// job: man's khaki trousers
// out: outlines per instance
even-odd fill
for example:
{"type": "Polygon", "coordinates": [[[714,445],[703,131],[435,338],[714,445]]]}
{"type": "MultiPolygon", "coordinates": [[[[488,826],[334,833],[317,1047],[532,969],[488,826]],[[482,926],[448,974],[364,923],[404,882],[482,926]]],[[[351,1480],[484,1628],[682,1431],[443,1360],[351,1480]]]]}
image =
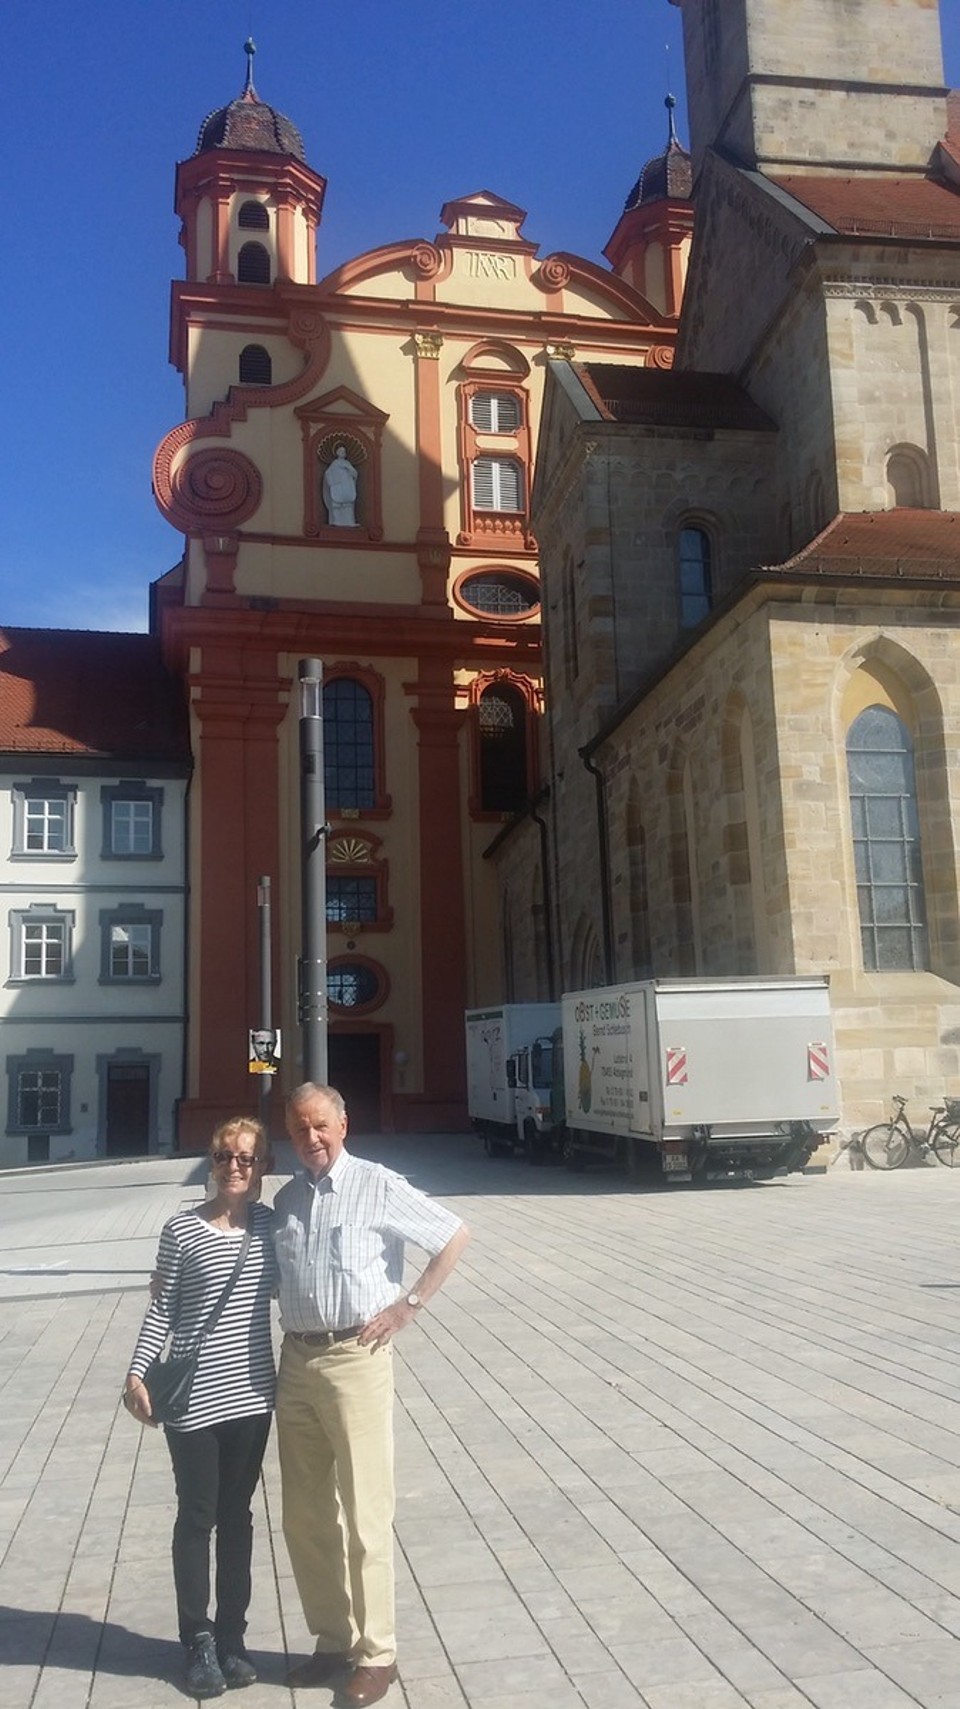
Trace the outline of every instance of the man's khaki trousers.
{"type": "Polygon", "coordinates": [[[284,1532],[306,1620],[320,1653],[349,1654],[356,1662],[380,1667],[396,1660],[392,1526],[395,1506],[393,1459],[393,1349],[371,1350],[350,1339],[321,1349],[286,1338],[282,1350],[276,1398],[284,1532]]]}

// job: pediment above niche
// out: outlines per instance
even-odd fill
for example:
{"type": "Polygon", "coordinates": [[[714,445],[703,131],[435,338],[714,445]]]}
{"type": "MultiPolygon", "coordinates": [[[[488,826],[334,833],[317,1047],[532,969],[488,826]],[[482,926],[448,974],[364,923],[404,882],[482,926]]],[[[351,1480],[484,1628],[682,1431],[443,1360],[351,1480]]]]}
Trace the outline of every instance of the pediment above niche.
{"type": "Polygon", "coordinates": [[[535,249],[521,235],[521,228],[526,218],[526,211],[488,191],[482,190],[448,202],[442,207],[440,217],[449,233],[454,237],[499,244],[504,243],[518,245],[528,249],[535,249]]]}
{"type": "Polygon", "coordinates": [[[385,424],[389,415],[346,387],[340,386],[297,408],[295,412],[300,419],[306,422],[328,421],[332,417],[348,422],[375,424],[385,424]]]}

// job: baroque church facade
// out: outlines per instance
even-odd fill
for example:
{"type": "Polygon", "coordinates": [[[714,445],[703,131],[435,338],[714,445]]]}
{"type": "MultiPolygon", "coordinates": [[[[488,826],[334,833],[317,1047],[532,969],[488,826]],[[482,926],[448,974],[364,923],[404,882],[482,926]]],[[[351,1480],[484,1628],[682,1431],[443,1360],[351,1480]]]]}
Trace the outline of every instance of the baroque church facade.
{"type": "MultiPolygon", "coordinates": [[[[167,667],[186,684],[192,752],[187,1070],[178,1128],[180,1145],[203,1144],[215,1119],[250,1102],[246,1037],[259,1023],[258,879],[272,879],[274,1020],[284,1035],[281,1086],[298,1081],[297,961],[301,936],[297,661],[323,660],[330,1078],[344,1090],[358,1128],[444,1130],[464,1123],[463,1008],[498,997],[503,981],[495,872],[484,856],[493,835],[541,787],[541,597],[531,509],[535,444],[548,365],[580,358],[665,373],[672,360],[692,222],[689,187],[671,180],[678,147],[672,134],[657,182],[638,189],[612,240],[610,270],[567,253],[542,256],[524,233],[524,211],[486,189],[447,202],[436,238],[384,245],[319,277],[316,259],[326,180],[307,163],[299,130],[255,91],[251,43],[244,92],[203,122],[195,152],[176,171],[186,277],[173,286],[170,356],[185,380],[186,418],[165,437],[154,460],[154,492],[163,514],[185,537],[183,561],[154,587],[153,621],[167,667]]],[[[550,932],[542,890],[529,896],[542,978],[550,932]]]]}
{"type": "Polygon", "coordinates": [[[927,1104],[960,1091],[960,910],[956,830],[960,791],[960,434],[960,112],[944,81],[938,7],[929,0],[875,0],[854,8],[835,0],[672,0],[683,9],[696,226],[672,370],[661,372],[583,356],[549,361],[532,512],[544,592],[544,791],[488,849],[500,891],[505,995],[544,996],[526,902],[538,884],[547,887],[554,991],[653,975],[830,974],[845,1129],[856,1129],[886,1113],[892,1090],[927,1104]]]}

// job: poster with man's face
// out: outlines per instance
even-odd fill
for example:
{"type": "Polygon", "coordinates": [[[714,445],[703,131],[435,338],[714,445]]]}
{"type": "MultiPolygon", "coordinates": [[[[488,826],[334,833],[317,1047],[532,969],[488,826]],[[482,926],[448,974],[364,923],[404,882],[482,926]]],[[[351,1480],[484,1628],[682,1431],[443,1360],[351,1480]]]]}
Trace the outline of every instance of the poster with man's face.
{"type": "Polygon", "coordinates": [[[281,1038],[279,1030],[251,1029],[248,1035],[248,1072],[258,1074],[277,1074],[281,1052],[281,1038]]]}

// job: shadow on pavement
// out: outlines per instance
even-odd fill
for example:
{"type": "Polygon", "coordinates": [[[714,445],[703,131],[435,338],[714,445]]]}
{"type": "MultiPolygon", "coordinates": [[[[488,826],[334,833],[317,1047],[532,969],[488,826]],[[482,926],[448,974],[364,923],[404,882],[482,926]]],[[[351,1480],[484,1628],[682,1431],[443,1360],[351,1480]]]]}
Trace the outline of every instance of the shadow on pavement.
{"type": "MultiPolygon", "coordinates": [[[[0,1665],[70,1670],[84,1673],[160,1681],[169,1684],[194,1701],[183,1687],[184,1651],[179,1641],[144,1635],[111,1621],[99,1621],[87,1615],[66,1611],[26,1611],[4,1605],[0,1607],[0,1665]]],[[[282,1684],[288,1663],[286,1654],[249,1651],[263,1683],[282,1684]]]]}

